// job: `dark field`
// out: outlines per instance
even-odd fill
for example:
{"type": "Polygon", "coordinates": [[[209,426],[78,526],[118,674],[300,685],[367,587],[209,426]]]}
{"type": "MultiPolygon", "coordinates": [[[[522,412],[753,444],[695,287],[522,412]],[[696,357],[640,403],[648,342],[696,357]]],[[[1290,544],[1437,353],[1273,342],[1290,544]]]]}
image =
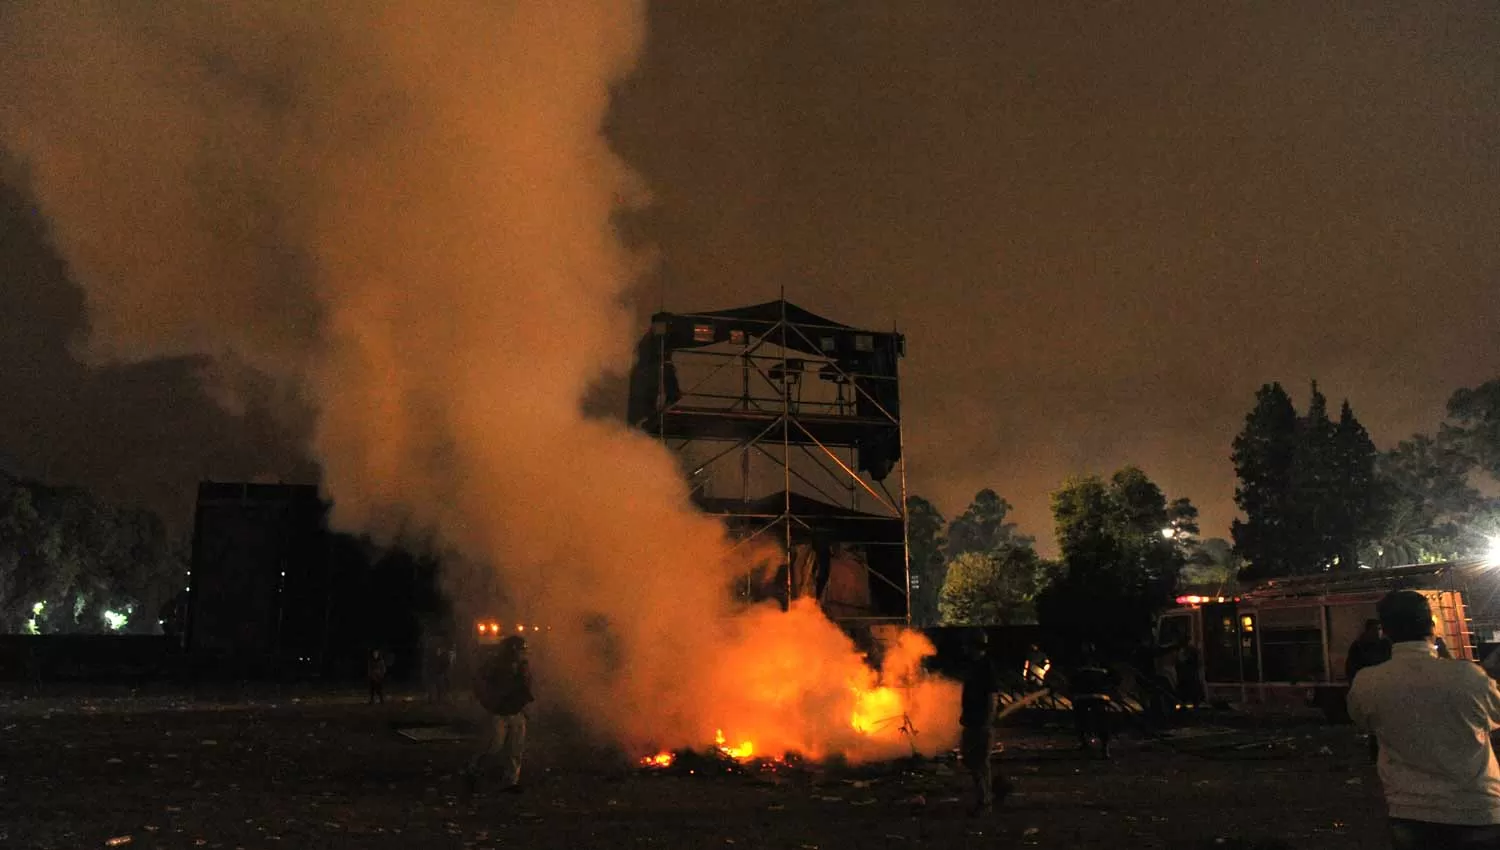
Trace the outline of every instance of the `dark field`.
{"type": "Polygon", "coordinates": [[[442,719],[445,712],[418,701],[395,700],[372,708],[355,696],[265,695],[228,700],[60,696],[0,699],[0,846],[23,848],[155,847],[260,848],[694,848],[1235,847],[1234,839],[1281,838],[1297,849],[1384,847],[1383,811],[1374,774],[1351,730],[1313,726],[1198,725],[1157,744],[1127,736],[1110,763],[1084,759],[1063,727],[1006,727],[1000,771],[1012,777],[1017,791],[994,816],[980,819],[965,817],[966,778],[950,764],[928,765],[919,770],[793,771],[779,775],[646,775],[585,744],[560,718],[534,717],[522,796],[496,794],[492,788],[466,799],[455,773],[469,753],[469,742],[414,742],[396,733],[394,727],[442,719]]]}

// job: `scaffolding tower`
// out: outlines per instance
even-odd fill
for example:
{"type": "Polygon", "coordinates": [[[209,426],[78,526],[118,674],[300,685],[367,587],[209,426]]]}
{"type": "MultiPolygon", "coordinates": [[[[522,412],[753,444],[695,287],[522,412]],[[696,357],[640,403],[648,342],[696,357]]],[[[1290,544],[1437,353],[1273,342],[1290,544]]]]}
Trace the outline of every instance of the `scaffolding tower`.
{"type": "Polygon", "coordinates": [[[658,438],[678,456],[698,506],[723,520],[738,540],[776,539],[788,556],[769,582],[746,577],[741,593],[749,600],[775,599],[786,605],[794,599],[815,596],[831,618],[850,625],[908,624],[910,576],[898,364],[906,349],[902,334],[865,330],[827,319],[781,299],[747,307],[703,313],[657,313],[639,344],[630,387],[629,418],[634,426],[658,438]]]}

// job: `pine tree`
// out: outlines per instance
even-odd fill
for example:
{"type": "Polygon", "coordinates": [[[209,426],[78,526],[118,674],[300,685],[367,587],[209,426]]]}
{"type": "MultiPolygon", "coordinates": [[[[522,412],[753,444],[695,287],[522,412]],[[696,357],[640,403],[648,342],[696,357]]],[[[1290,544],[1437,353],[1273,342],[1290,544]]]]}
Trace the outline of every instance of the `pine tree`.
{"type": "Polygon", "coordinates": [[[1291,400],[1279,383],[1264,384],[1256,395],[1256,404],[1247,416],[1244,430],[1234,440],[1232,458],[1239,481],[1234,499],[1245,516],[1244,520],[1235,519],[1231,527],[1236,550],[1249,564],[1244,573],[1249,577],[1293,574],[1296,570],[1298,545],[1293,536],[1299,533],[1294,513],[1293,468],[1298,456],[1299,428],[1297,414],[1291,400]]]}
{"type": "Polygon", "coordinates": [[[1241,434],[1235,440],[1233,457],[1239,480],[1235,498],[1246,518],[1234,522],[1232,529],[1237,553],[1249,563],[1242,575],[1249,578],[1316,573],[1334,569],[1356,569],[1360,548],[1382,534],[1386,520],[1381,487],[1375,472],[1376,453],[1373,443],[1345,400],[1336,425],[1328,416],[1326,398],[1313,381],[1307,414],[1299,417],[1291,400],[1277,383],[1263,386],[1241,434]]]}
{"type": "Polygon", "coordinates": [[[1335,441],[1335,427],[1328,415],[1326,398],[1313,380],[1306,414],[1298,420],[1297,439],[1287,520],[1291,530],[1287,554],[1294,572],[1319,572],[1329,569],[1336,557],[1339,536],[1335,531],[1340,508],[1340,496],[1335,441]]]}
{"type": "Polygon", "coordinates": [[[1381,535],[1387,519],[1376,471],[1378,453],[1367,431],[1355,417],[1349,403],[1345,399],[1333,437],[1333,469],[1336,486],[1333,516],[1329,524],[1330,548],[1338,566],[1345,569],[1358,568],[1358,552],[1369,542],[1381,535]]]}

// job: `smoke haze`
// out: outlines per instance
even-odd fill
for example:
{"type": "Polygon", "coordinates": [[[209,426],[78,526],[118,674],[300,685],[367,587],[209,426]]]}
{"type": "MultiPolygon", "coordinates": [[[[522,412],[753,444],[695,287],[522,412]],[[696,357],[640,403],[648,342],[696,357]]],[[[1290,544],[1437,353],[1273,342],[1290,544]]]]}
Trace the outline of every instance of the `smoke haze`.
{"type": "MultiPolygon", "coordinates": [[[[671,457],[651,440],[581,413],[581,401],[600,376],[628,365],[635,327],[623,300],[640,262],[619,244],[611,216],[642,196],[642,188],[599,133],[614,83],[629,71],[645,36],[641,3],[181,3],[167,9],[109,2],[9,5],[0,15],[0,75],[12,88],[0,104],[3,144],[22,159],[73,276],[84,287],[90,326],[80,353],[98,363],[208,354],[224,365],[217,390],[231,402],[242,363],[317,411],[313,447],[340,526],[388,534],[402,524],[436,531],[447,546],[501,570],[507,592],[556,630],[543,648],[546,680],[622,745],[701,745],[718,725],[764,749],[845,750],[853,693],[875,685],[846,638],[811,607],[730,618],[727,583],[767,554],[731,551],[720,524],[693,511],[671,457]],[[607,619],[623,664],[606,670],[584,625],[598,614],[607,619]]],[[[935,684],[925,704],[946,706],[953,694],[935,684]]]]}

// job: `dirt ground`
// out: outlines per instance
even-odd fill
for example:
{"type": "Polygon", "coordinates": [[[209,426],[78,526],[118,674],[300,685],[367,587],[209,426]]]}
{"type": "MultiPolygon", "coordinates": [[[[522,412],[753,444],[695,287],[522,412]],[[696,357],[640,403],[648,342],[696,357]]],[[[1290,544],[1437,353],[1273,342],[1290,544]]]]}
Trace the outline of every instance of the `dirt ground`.
{"type": "Polygon", "coordinates": [[[456,774],[473,744],[463,741],[413,742],[397,728],[452,719],[455,713],[409,697],[370,708],[360,695],[264,693],[207,699],[201,696],[0,695],[0,847],[35,848],[541,848],[942,848],[993,847],[1226,848],[1275,837],[1296,848],[1376,848],[1386,846],[1378,783],[1350,729],[1205,719],[1161,742],[1127,736],[1110,763],[1083,757],[1062,725],[1002,728],[999,770],[1013,779],[1016,791],[992,817],[967,818],[964,774],[942,761],[916,769],[808,770],[771,774],[654,775],[635,770],[617,756],[577,743],[581,737],[560,717],[535,717],[522,796],[485,791],[466,798],[456,774]]]}

